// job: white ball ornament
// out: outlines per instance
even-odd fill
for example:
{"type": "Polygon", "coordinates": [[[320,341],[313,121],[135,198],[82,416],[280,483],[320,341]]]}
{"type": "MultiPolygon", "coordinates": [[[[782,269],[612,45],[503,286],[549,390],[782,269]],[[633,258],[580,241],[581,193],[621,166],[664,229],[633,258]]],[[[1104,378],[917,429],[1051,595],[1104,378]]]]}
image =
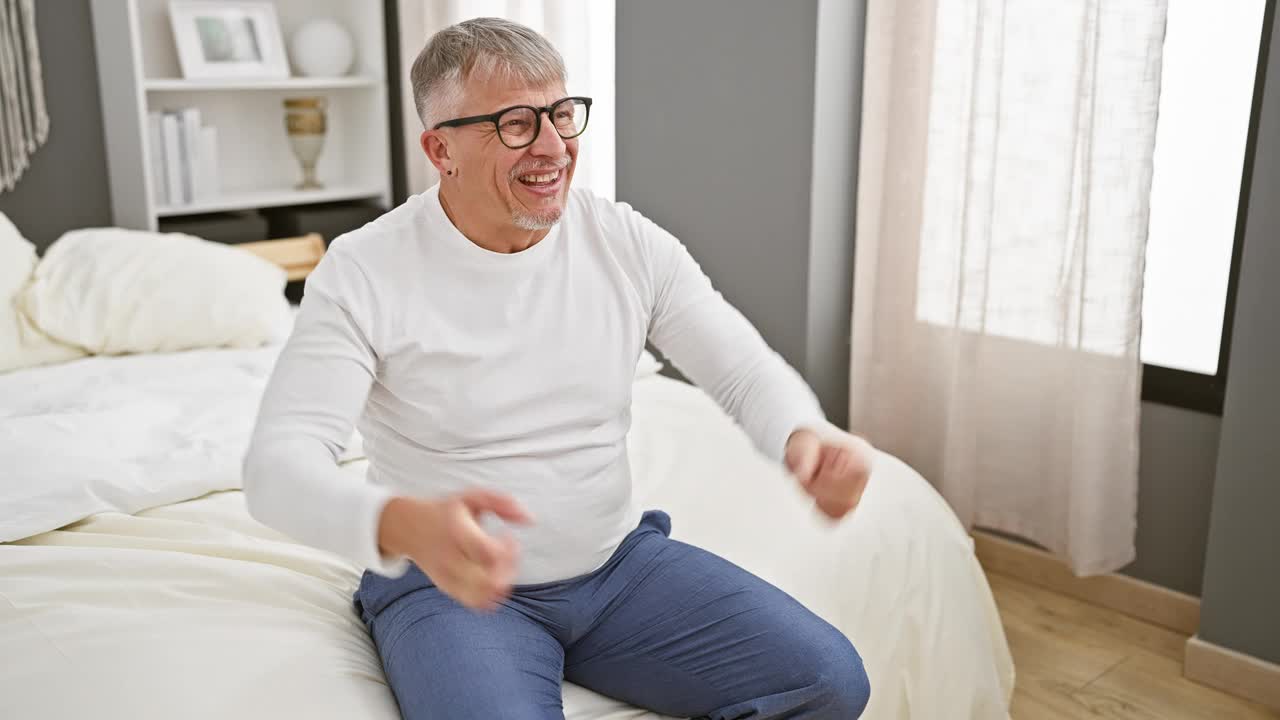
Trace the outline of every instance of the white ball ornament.
{"type": "Polygon", "coordinates": [[[341,24],[329,19],[315,19],[307,22],[295,31],[290,41],[290,58],[296,71],[305,76],[320,77],[343,76],[350,70],[354,60],[354,45],[350,34],[341,24]]]}

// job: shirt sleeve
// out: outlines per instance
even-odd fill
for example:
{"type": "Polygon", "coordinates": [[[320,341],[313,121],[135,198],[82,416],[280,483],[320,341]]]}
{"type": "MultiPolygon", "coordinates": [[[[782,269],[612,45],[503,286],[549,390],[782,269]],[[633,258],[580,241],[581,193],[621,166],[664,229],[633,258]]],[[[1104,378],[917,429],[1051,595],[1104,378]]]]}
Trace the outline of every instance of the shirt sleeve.
{"type": "Polygon", "coordinates": [[[722,297],[680,241],[633,209],[629,225],[639,237],[648,267],[652,305],[649,339],[682,373],[716,400],[743,427],[761,453],[781,463],[790,433],[802,427],[825,433],[830,427],[812,390],[778,353],[771,349],[748,319],[722,297]]]}
{"type": "Polygon", "coordinates": [[[407,567],[406,559],[383,557],[378,546],[378,528],[382,510],[393,494],[338,466],[337,461],[364,406],[376,374],[377,360],[370,339],[374,297],[366,276],[354,262],[331,249],[309,279],[294,328],[269,379],[243,468],[243,484],[249,511],[258,520],[306,544],[340,554],[360,565],[386,575],[400,575],[407,567]]]}

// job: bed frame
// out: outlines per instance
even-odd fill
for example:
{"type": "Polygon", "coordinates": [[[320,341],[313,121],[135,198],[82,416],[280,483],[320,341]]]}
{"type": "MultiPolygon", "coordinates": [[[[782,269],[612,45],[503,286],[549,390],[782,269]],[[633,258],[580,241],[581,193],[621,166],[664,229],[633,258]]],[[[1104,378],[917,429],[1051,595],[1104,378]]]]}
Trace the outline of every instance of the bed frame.
{"type": "Polygon", "coordinates": [[[326,247],[323,237],[318,233],[310,233],[302,236],[236,244],[234,247],[251,252],[283,268],[286,272],[289,281],[303,280],[316,267],[325,251],[326,247]]]}

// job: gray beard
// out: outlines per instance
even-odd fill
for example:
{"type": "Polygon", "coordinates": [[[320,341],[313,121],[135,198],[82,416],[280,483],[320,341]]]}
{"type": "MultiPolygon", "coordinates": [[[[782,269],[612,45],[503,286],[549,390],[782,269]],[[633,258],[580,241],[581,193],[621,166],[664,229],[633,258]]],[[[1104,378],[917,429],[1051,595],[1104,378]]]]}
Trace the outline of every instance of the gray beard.
{"type": "Polygon", "coordinates": [[[513,212],[512,220],[515,226],[521,229],[530,231],[549,230],[560,220],[561,212],[557,211],[552,215],[539,215],[520,212],[513,212]]]}

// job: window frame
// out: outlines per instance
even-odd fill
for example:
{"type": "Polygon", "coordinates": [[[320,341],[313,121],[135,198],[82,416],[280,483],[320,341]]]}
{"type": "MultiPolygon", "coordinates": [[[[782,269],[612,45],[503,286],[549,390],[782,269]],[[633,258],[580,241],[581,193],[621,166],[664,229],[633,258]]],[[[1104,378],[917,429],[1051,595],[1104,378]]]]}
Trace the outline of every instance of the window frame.
{"type": "Polygon", "coordinates": [[[1277,0],[1267,0],[1264,8],[1250,116],[1248,127],[1227,288],[1224,307],[1224,318],[1216,373],[1212,375],[1144,363],[1141,396],[1142,401],[1178,407],[1221,416],[1223,411],[1241,256],[1247,221],[1261,113],[1266,86],[1266,72],[1277,4],[1277,0]]]}

